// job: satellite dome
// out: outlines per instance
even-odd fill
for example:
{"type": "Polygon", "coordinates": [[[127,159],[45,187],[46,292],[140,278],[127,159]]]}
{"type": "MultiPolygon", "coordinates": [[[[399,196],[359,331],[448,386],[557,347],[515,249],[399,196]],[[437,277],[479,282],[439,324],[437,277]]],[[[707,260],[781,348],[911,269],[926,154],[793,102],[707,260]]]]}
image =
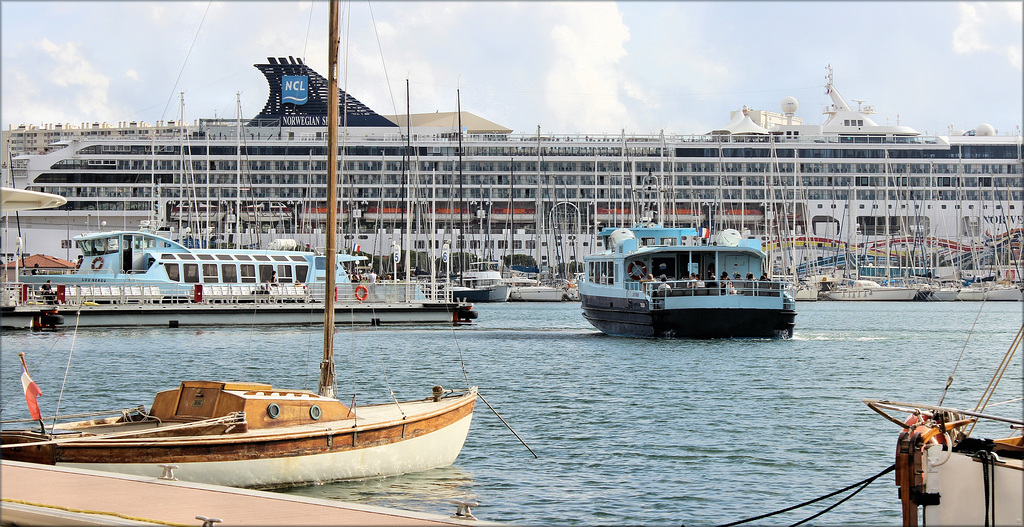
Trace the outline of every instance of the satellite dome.
{"type": "Polygon", "coordinates": [[[781,106],[783,113],[790,114],[795,113],[799,106],[798,102],[796,98],[791,96],[786,96],[781,102],[781,106]]]}
{"type": "Polygon", "coordinates": [[[990,124],[984,123],[978,126],[976,130],[976,136],[995,136],[995,129],[990,124]]]}

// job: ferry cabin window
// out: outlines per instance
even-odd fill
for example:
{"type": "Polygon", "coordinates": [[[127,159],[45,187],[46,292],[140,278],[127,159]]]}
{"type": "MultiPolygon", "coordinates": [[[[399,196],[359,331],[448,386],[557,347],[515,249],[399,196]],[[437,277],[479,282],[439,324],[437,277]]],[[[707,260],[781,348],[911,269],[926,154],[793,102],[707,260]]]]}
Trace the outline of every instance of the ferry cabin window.
{"type": "Polygon", "coordinates": [[[203,280],[204,283],[218,283],[218,268],[217,264],[202,264],[203,280]]]}
{"type": "Polygon", "coordinates": [[[292,265],[287,265],[282,264],[277,266],[277,278],[280,283],[292,283],[292,265]]]}
{"type": "Polygon", "coordinates": [[[237,267],[233,264],[221,264],[221,271],[222,279],[224,283],[238,283],[237,267]]]}
{"type": "Polygon", "coordinates": [[[199,283],[199,271],[198,264],[193,264],[187,263],[183,265],[184,283],[199,283]]]}
{"type": "Polygon", "coordinates": [[[175,263],[165,263],[164,266],[166,272],[169,280],[175,282],[180,282],[179,265],[175,263]]]}
{"type": "Polygon", "coordinates": [[[256,272],[254,264],[243,264],[240,266],[241,270],[241,283],[256,283],[256,272]]]}
{"type": "Polygon", "coordinates": [[[294,268],[296,273],[295,280],[296,283],[303,283],[307,281],[308,265],[299,265],[294,268]]]}
{"type": "MultiPolygon", "coordinates": [[[[261,283],[266,282],[270,282],[273,277],[274,271],[274,266],[272,265],[261,264],[259,267],[259,280],[261,283]]],[[[257,255],[257,259],[259,258],[257,255]]]]}

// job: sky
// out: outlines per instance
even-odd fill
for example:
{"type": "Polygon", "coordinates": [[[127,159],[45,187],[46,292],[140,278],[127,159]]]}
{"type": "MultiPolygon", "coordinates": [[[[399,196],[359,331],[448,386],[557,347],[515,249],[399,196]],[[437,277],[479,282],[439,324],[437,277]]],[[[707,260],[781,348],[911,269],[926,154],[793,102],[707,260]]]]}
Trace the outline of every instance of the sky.
{"type": "MultiPolygon", "coordinates": [[[[1024,118],[1022,80],[1022,2],[640,2],[342,2],[342,86],[353,96],[382,115],[406,113],[407,79],[411,113],[455,111],[458,97],[462,109],[519,132],[610,134],[702,134],[729,122],[730,112],[744,107],[779,112],[782,98],[796,96],[804,123],[820,123],[827,100],[824,88],[827,65],[832,67],[836,89],[851,103],[857,98],[876,108],[875,122],[910,126],[925,134],[944,135],[951,127],[967,131],[987,122],[1001,135],[1017,134],[1024,118]]],[[[327,1],[276,2],[85,2],[4,1],[0,2],[0,120],[4,129],[24,124],[178,120],[182,114],[179,94],[184,93],[184,118],[236,117],[236,93],[240,93],[242,117],[256,116],[267,100],[266,79],[252,65],[271,57],[298,56],[324,76],[327,69],[327,1]]]]}

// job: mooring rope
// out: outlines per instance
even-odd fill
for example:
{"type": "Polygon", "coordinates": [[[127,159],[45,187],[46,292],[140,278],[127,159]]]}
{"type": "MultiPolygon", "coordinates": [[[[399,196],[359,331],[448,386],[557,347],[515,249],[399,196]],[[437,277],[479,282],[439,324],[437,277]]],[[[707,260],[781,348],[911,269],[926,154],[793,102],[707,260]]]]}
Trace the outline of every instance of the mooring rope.
{"type": "Polygon", "coordinates": [[[723,525],[718,527],[729,527],[754,521],[794,510],[840,494],[859,486],[857,490],[829,507],[805,519],[793,524],[793,526],[800,525],[817,517],[825,513],[854,496],[878,478],[896,469],[894,464],[888,467],[877,474],[866,479],[841,489],[817,498],[789,507],[758,516],[741,520],[723,525]]]}

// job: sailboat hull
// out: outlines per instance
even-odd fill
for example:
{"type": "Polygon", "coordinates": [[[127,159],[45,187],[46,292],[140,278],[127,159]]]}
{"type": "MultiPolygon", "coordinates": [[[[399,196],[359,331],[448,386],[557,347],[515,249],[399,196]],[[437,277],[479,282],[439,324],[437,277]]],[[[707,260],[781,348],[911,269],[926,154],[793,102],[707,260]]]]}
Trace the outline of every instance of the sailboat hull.
{"type": "Polygon", "coordinates": [[[173,434],[159,434],[161,425],[149,421],[138,423],[121,423],[114,427],[68,427],[51,439],[36,432],[5,430],[3,434],[3,458],[14,460],[156,477],[162,475],[164,463],[176,465],[174,476],[185,481],[240,487],[263,488],[295,484],[396,475],[450,465],[457,458],[468,434],[476,399],[476,388],[459,396],[359,407],[359,420],[343,419],[276,428],[250,429],[237,433],[224,428],[173,434]]]}
{"type": "MultiPolygon", "coordinates": [[[[305,450],[322,452],[305,455],[278,457],[251,456],[247,459],[185,462],[162,453],[154,453],[152,461],[145,463],[55,463],[62,466],[157,477],[163,470],[157,464],[172,463],[178,467],[173,473],[179,480],[235,487],[264,488],[301,483],[309,483],[388,476],[420,471],[451,465],[459,454],[469,431],[472,418],[471,413],[443,428],[405,440],[375,445],[373,440],[366,440],[368,446],[330,448],[326,437],[307,439],[303,447],[293,444],[282,444],[275,447],[290,450],[297,447],[305,450]]],[[[335,436],[335,443],[351,441],[350,436],[335,436]]],[[[246,449],[256,452],[267,445],[255,445],[246,449]]]]}

